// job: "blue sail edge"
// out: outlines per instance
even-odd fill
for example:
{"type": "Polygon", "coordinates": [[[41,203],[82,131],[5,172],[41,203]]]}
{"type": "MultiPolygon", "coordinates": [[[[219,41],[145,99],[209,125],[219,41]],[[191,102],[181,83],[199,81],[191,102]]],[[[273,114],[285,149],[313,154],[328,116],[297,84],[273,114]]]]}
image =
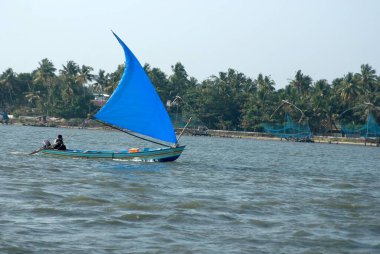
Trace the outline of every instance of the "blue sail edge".
{"type": "Polygon", "coordinates": [[[117,87],[107,102],[94,117],[94,118],[123,130],[125,129],[142,136],[169,143],[176,144],[177,140],[171,120],[159,96],[145,71],[133,53],[119,37],[112,31],[112,32],[122,47],[124,51],[126,61],[123,75],[117,87]]]}

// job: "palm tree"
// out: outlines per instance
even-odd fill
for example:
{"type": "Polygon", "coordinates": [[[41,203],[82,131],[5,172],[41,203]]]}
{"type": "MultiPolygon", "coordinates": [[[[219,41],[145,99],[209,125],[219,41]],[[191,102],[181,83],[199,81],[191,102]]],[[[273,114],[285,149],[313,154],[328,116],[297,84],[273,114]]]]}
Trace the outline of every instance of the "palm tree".
{"type": "Polygon", "coordinates": [[[61,75],[63,75],[70,78],[74,78],[72,79],[75,80],[80,70],[79,66],[74,61],[70,60],[71,61],[68,61],[66,65],[62,65],[63,69],[61,70],[60,71],[61,75]]]}
{"type": "Polygon", "coordinates": [[[366,64],[362,64],[360,67],[360,73],[358,73],[358,82],[362,85],[365,90],[366,94],[367,93],[375,92],[375,87],[377,75],[376,77],[376,70],[372,69],[372,68],[370,65],[366,64]]]}
{"type": "Polygon", "coordinates": [[[30,91],[25,94],[25,97],[30,105],[31,109],[32,108],[36,107],[36,102],[40,100],[41,99],[40,92],[41,91],[30,91]]]}
{"type": "Polygon", "coordinates": [[[311,123],[318,128],[319,131],[321,131],[323,125],[327,129],[332,129],[332,114],[330,105],[333,103],[330,100],[331,88],[327,81],[323,79],[315,82],[313,86],[311,97],[311,111],[313,116],[311,123]]]}
{"type": "Polygon", "coordinates": [[[77,82],[78,76],[80,69],[79,65],[73,61],[71,61],[73,60],[67,61],[66,65],[62,65],[62,69],[59,71],[61,75],[60,76],[60,77],[62,81],[63,89],[61,89],[61,94],[62,94],[61,98],[63,99],[63,104],[66,108],[68,107],[73,109],[72,111],[74,115],[74,109],[78,103],[78,99],[77,96],[82,93],[80,93],[81,87],[77,82]]]}
{"type": "Polygon", "coordinates": [[[362,87],[362,91],[363,91],[366,97],[365,100],[371,100],[371,102],[374,98],[374,95],[377,89],[376,88],[377,79],[376,72],[371,66],[367,64],[363,64],[362,66],[361,64],[361,72],[357,74],[356,75],[357,80],[358,84],[362,87]]]}
{"type": "Polygon", "coordinates": [[[95,76],[92,74],[91,73],[94,69],[92,67],[84,65],[82,65],[82,66],[79,70],[79,74],[76,79],[77,83],[78,83],[83,86],[88,82],[91,82],[94,78],[95,76]]]}
{"type": "Polygon", "coordinates": [[[104,91],[109,94],[112,94],[118,85],[121,79],[124,72],[125,66],[125,64],[119,64],[116,71],[110,74],[107,74],[107,81],[104,88],[105,88],[104,91]]]}
{"type": "Polygon", "coordinates": [[[8,68],[0,77],[0,84],[2,88],[0,91],[3,90],[5,91],[3,92],[8,94],[8,101],[10,104],[14,104],[14,98],[13,100],[14,94],[14,89],[15,85],[17,82],[17,78],[12,68],[8,68]]]}
{"type": "Polygon", "coordinates": [[[170,91],[169,96],[170,97],[180,96],[181,97],[185,94],[189,83],[188,76],[184,66],[179,62],[172,66],[171,66],[173,73],[169,78],[170,91]]]}
{"type": "Polygon", "coordinates": [[[262,76],[264,75],[260,73],[257,78],[257,79],[254,80],[254,82],[258,88],[258,90],[259,96],[264,104],[267,97],[267,95],[275,91],[274,84],[275,86],[275,83],[271,78],[270,76],[262,76]]]}
{"type": "Polygon", "coordinates": [[[340,96],[344,103],[352,106],[354,104],[358,97],[362,92],[362,87],[359,86],[357,80],[355,80],[355,76],[351,72],[346,75],[345,75],[343,79],[340,83],[339,85],[338,92],[340,96]]]}
{"type": "Polygon", "coordinates": [[[259,91],[271,92],[275,91],[275,83],[271,78],[270,76],[264,76],[260,73],[258,76],[257,80],[258,88],[259,91]]]}
{"type": "Polygon", "coordinates": [[[293,80],[290,81],[290,85],[296,88],[296,89],[300,95],[304,95],[309,89],[312,83],[312,79],[310,76],[302,74],[301,70],[298,70],[293,80]]]}
{"type": "Polygon", "coordinates": [[[31,91],[33,91],[34,87],[33,86],[33,76],[29,73],[19,73],[17,76],[18,83],[17,90],[17,94],[16,98],[20,106],[21,105],[25,105],[29,102],[26,99],[25,94],[31,91]]]}
{"type": "Polygon", "coordinates": [[[92,74],[91,73],[93,70],[93,68],[89,66],[83,65],[82,66],[79,70],[79,73],[77,77],[76,78],[76,82],[82,87],[83,91],[83,95],[84,99],[86,96],[86,92],[87,88],[85,86],[86,83],[91,82],[94,78],[95,76],[92,74]]]}
{"type": "MultiPolygon", "coordinates": [[[[104,98],[104,90],[106,86],[108,83],[108,74],[105,74],[105,71],[101,69],[100,69],[98,73],[98,75],[95,75],[94,80],[96,81],[94,84],[94,89],[96,93],[101,94],[102,98],[102,101],[104,98]]],[[[103,105],[103,101],[102,102],[103,105]]]]}
{"type": "Polygon", "coordinates": [[[35,74],[34,79],[34,83],[42,83],[46,88],[48,92],[48,100],[46,106],[47,111],[47,115],[48,115],[48,111],[51,107],[53,103],[54,99],[53,96],[54,80],[56,77],[55,73],[56,69],[53,63],[46,58],[39,62],[39,66],[35,74]]]}

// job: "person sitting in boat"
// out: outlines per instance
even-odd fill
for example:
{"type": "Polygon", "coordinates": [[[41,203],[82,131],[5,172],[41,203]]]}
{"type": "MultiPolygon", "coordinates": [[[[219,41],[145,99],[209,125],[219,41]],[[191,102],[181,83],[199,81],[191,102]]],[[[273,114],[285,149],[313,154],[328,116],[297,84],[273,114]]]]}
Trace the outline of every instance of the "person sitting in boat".
{"type": "Polygon", "coordinates": [[[51,149],[51,144],[49,140],[44,140],[43,145],[44,143],[43,149],[51,149]]]}
{"type": "Polygon", "coordinates": [[[62,150],[66,150],[66,147],[63,142],[63,138],[62,135],[58,135],[58,137],[59,138],[55,139],[55,141],[52,147],[53,149],[62,150]]]}

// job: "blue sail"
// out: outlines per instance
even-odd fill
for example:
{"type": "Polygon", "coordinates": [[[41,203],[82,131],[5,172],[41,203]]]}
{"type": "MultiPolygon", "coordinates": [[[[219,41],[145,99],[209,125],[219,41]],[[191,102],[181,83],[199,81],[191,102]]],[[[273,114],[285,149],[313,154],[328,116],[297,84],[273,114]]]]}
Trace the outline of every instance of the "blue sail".
{"type": "Polygon", "coordinates": [[[177,140],[174,129],[168,114],[155,89],[147,75],[139,62],[132,52],[118,36],[114,34],[124,50],[126,61],[124,73],[119,84],[112,95],[106,103],[95,116],[95,118],[112,125],[139,134],[170,143],[176,143],[177,140]]]}

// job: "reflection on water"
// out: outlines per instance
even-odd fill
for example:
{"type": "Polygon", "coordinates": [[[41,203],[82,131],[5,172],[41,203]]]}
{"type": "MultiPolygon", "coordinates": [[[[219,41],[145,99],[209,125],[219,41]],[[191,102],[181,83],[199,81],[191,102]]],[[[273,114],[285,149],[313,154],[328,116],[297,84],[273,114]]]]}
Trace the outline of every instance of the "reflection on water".
{"type": "Polygon", "coordinates": [[[152,253],[380,253],[380,178],[378,164],[380,157],[379,148],[321,144],[295,143],[246,139],[235,139],[196,137],[183,137],[182,142],[188,146],[182,155],[175,163],[149,163],[103,160],[69,159],[27,155],[43,144],[42,140],[62,134],[68,147],[75,149],[116,149],[148,145],[119,132],[94,130],[0,126],[1,147],[0,160],[0,253],[152,253]]]}

